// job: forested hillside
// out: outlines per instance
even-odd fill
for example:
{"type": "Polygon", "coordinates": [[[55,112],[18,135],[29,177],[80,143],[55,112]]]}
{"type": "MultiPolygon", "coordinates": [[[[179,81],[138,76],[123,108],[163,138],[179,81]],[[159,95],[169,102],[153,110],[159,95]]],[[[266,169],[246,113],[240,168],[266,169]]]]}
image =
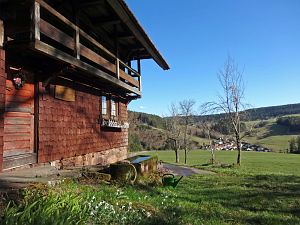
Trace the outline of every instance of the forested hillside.
{"type": "MultiPolygon", "coordinates": [[[[247,126],[255,124],[252,132],[250,136],[246,137],[246,140],[253,144],[259,144],[265,147],[268,147],[276,151],[286,151],[288,148],[290,140],[300,134],[300,116],[295,114],[300,114],[300,104],[289,104],[291,105],[274,106],[246,110],[247,117],[243,119],[242,126],[242,130],[246,130],[247,126]]],[[[145,113],[135,112],[129,111],[129,120],[130,124],[129,135],[129,147],[131,151],[163,149],[169,149],[168,136],[166,129],[166,123],[170,118],[163,118],[159,116],[145,113]]],[[[216,139],[220,137],[225,137],[231,133],[230,127],[224,118],[224,114],[216,114],[218,115],[196,116],[196,115],[191,118],[191,124],[189,127],[188,133],[190,136],[190,146],[193,148],[198,148],[205,143],[207,143],[205,130],[202,125],[203,120],[210,121],[213,123],[211,135],[212,138],[216,139]]]]}

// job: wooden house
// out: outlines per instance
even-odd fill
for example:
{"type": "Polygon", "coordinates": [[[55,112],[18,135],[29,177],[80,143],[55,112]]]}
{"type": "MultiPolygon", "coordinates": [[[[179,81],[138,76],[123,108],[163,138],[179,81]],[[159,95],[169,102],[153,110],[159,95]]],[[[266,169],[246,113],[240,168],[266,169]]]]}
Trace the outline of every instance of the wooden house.
{"type": "Polygon", "coordinates": [[[141,59],[153,59],[162,69],[167,70],[169,66],[147,35],[131,11],[123,0],[0,0],[0,108],[1,112],[0,127],[0,171],[25,165],[45,163],[68,165],[86,165],[111,163],[126,157],[128,144],[128,134],[127,107],[130,101],[141,97],[141,59]]]}

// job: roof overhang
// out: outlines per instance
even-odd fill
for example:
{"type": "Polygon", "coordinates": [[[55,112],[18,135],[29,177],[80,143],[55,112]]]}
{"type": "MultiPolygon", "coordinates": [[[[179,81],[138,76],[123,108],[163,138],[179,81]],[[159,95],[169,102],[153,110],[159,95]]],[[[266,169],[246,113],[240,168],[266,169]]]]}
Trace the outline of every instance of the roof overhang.
{"type": "Polygon", "coordinates": [[[149,54],[151,58],[153,58],[159,66],[165,70],[171,69],[161,54],[155,46],[138,21],[132,12],[127,5],[124,0],[106,0],[109,4],[114,10],[116,14],[117,14],[124,24],[126,24],[136,38],[145,48],[149,54]]]}

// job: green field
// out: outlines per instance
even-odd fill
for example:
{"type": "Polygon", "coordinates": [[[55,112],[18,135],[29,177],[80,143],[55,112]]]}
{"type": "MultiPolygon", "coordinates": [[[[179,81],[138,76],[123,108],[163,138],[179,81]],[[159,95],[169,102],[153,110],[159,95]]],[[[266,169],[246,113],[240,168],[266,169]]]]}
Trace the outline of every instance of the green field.
{"type": "MultiPolygon", "coordinates": [[[[208,151],[191,151],[187,162],[198,167],[215,171],[216,175],[195,175],[188,177],[184,177],[175,189],[164,187],[159,184],[159,177],[152,175],[134,185],[108,184],[88,184],[79,182],[75,180],[69,180],[53,187],[44,187],[25,191],[25,198],[16,205],[11,205],[3,211],[4,216],[0,224],[144,224],[167,224],[174,225],[181,224],[192,225],[209,224],[213,225],[224,224],[261,224],[265,225],[300,224],[300,155],[269,153],[245,152],[242,156],[242,167],[224,169],[216,167],[202,165],[209,161],[210,156],[208,151]]],[[[215,154],[220,162],[230,164],[235,162],[236,152],[222,152],[215,154]]],[[[172,163],[174,162],[174,151],[149,152],[149,154],[158,155],[160,160],[172,163]]]]}
{"type": "MultiPolygon", "coordinates": [[[[244,140],[246,141],[253,144],[257,144],[271,149],[276,152],[286,152],[289,148],[289,141],[293,138],[300,134],[296,133],[290,133],[287,127],[281,125],[277,125],[275,117],[271,119],[263,121],[265,124],[264,126],[252,129],[252,135],[249,137],[248,135],[244,140]]],[[[246,122],[247,126],[250,127],[262,121],[251,121],[250,122],[246,122]]]]}
{"type": "MultiPolygon", "coordinates": [[[[300,175],[300,155],[290,154],[275,153],[267,152],[242,152],[242,167],[236,170],[240,172],[247,173],[252,173],[267,174],[271,173],[273,174],[296,175],[300,175]]],[[[209,163],[210,157],[210,151],[198,150],[189,151],[187,164],[191,166],[199,166],[203,164],[209,163]]],[[[236,162],[237,151],[216,151],[216,160],[222,163],[232,164],[236,162]]],[[[174,151],[153,151],[149,154],[158,155],[159,159],[171,163],[175,163],[175,156],[174,151]]],[[[180,161],[184,163],[184,152],[180,150],[180,161]]]]}

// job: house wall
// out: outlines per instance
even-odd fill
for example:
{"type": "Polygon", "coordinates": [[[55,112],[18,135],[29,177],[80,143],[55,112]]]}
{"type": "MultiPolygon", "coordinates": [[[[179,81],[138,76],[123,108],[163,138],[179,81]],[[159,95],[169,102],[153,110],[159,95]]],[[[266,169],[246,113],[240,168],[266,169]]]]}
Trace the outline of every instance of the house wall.
{"type": "Polygon", "coordinates": [[[5,52],[0,46],[0,171],[2,170],[3,158],[3,144],[4,126],[4,117],[5,103],[5,99],[6,81],[5,62],[5,52]]]}
{"type": "MultiPolygon", "coordinates": [[[[127,154],[128,138],[128,133],[127,129],[102,128],[99,123],[101,101],[99,93],[95,92],[94,93],[80,88],[79,86],[75,87],[76,93],[74,102],[68,102],[54,98],[54,85],[50,85],[50,88],[45,88],[39,82],[38,115],[38,163],[53,161],[57,164],[70,165],[108,164],[126,158],[127,154]]],[[[127,102],[124,100],[119,103],[120,120],[127,121],[127,102]]]]}

